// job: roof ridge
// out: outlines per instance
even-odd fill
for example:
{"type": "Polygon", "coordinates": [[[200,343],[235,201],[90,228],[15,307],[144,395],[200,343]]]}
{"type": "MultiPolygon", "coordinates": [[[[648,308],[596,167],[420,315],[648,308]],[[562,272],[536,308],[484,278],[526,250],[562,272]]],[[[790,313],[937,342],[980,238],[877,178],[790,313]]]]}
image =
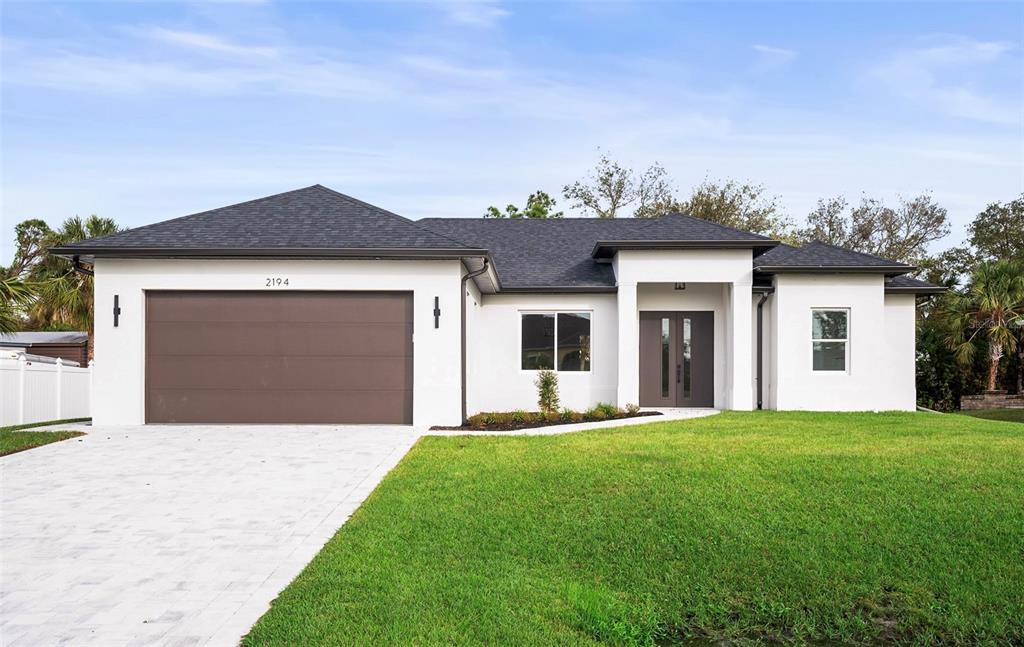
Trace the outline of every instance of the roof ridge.
{"type": "Polygon", "coordinates": [[[419,225],[415,221],[390,211],[363,201],[325,186],[318,183],[309,188],[315,188],[327,192],[332,195],[356,204],[398,219],[404,223],[430,234],[456,243],[458,246],[470,249],[470,246],[449,236],[440,233],[419,225]]]}

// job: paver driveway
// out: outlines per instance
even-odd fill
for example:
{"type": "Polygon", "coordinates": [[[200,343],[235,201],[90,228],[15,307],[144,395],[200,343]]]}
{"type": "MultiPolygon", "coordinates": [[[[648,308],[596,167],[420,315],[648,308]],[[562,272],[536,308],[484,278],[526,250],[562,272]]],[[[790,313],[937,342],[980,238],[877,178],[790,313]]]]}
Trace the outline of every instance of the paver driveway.
{"type": "Polygon", "coordinates": [[[410,427],[297,427],[275,426],[229,427],[157,426],[127,429],[84,428],[87,436],[0,458],[0,643],[14,647],[48,645],[236,645],[281,589],[296,576],[418,438],[410,427]]]}

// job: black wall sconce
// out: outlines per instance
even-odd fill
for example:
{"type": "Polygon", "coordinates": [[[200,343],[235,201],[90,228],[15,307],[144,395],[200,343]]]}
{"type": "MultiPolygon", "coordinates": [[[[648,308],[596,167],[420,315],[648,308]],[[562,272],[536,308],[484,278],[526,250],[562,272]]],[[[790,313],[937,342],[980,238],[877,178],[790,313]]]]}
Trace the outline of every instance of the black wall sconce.
{"type": "Polygon", "coordinates": [[[121,309],[119,306],[119,295],[114,295],[113,318],[113,323],[114,327],[118,327],[119,321],[119,317],[121,313],[121,309]]]}
{"type": "Polygon", "coordinates": [[[435,295],[434,304],[434,308],[433,313],[434,319],[435,329],[439,328],[439,320],[441,313],[439,305],[439,297],[435,295]]]}

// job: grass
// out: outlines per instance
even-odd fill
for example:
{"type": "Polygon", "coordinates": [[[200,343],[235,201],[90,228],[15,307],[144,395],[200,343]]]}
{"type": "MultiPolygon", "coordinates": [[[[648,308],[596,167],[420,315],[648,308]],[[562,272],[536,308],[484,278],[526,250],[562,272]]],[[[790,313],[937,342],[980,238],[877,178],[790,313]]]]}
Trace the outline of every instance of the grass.
{"type": "Polygon", "coordinates": [[[973,417],[991,420],[1024,423],[1024,409],[990,409],[988,410],[964,411],[960,413],[973,417]]]}
{"type": "Polygon", "coordinates": [[[0,456],[11,454],[56,442],[84,435],[84,433],[77,431],[23,431],[38,427],[74,422],[88,421],[89,417],[72,419],[59,420],[0,427],[0,456]]]}
{"type": "Polygon", "coordinates": [[[710,418],[559,436],[423,438],[242,640],[247,646],[370,644],[646,645],[785,642],[804,643],[1020,644],[1024,639],[1024,434],[1015,426],[960,416],[925,414],[724,413],[710,418]]]}

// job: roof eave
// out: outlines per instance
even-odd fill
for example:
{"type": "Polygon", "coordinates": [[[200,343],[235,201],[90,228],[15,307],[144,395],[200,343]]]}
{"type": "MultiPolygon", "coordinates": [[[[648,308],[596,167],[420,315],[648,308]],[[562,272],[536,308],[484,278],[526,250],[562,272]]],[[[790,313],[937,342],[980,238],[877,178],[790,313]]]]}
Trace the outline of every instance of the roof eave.
{"type": "Polygon", "coordinates": [[[617,286],[522,286],[512,287],[502,286],[499,291],[502,293],[542,293],[546,294],[575,293],[586,293],[590,294],[599,293],[617,293],[617,286]]]}
{"type": "Polygon", "coordinates": [[[791,273],[879,273],[891,276],[896,276],[914,271],[917,267],[906,265],[895,265],[891,266],[871,265],[785,265],[772,266],[766,265],[754,267],[754,271],[766,274],[791,273]]]}
{"type": "Polygon", "coordinates": [[[760,240],[752,239],[750,240],[625,240],[599,241],[595,243],[591,254],[592,258],[598,258],[610,256],[621,250],[665,250],[703,248],[720,249],[733,248],[737,249],[770,248],[779,245],[779,241],[767,239],[760,240]]]}
{"type": "Polygon", "coordinates": [[[49,250],[50,254],[69,259],[77,257],[87,262],[98,257],[111,258],[197,259],[236,258],[302,258],[325,259],[336,258],[359,259],[413,259],[429,260],[489,256],[488,250],[473,248],[154,248],[98,247],[92,248],[56,247],[49,250]]]}
{"type": "Polygon", "coordinates": [[[947,292],[949,288],[938,286],[921,286],[917,287],[903,286],[885,287],[885,293],[890,294],[941,294],[947,292]]]}

